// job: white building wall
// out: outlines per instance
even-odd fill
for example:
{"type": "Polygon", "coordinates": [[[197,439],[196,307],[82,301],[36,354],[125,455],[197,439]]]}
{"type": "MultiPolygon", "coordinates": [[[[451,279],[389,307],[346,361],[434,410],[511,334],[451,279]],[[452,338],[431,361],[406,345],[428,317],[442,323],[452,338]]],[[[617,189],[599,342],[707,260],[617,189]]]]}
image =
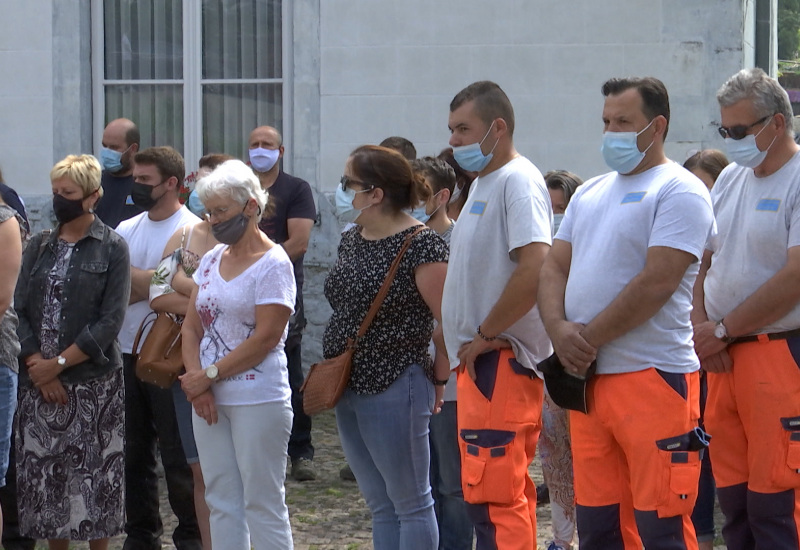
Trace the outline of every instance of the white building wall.
{"type": "Polygon", "coordinates": [[[0,83],[0,163],[5,181],[23,195],[50,193],[49,171],[53,163],[53,43],[51,34],[52,18],[52,0],[30,0],[23,2],[15,0],[0,0],[0,83]]]}
{"type": "Polygon", "coordinates": [[[327,0],[321,2],[321,118],[320,191],[333,191],[349,152],[362,143],[377,143],[389,135],[401,135],[414,142],[420,155],[438,153],[448,142],[447,118],[450,100],[465,85],[485,78],[497,82],[508,93],[516,112],[515,142],[519,151],[544,170],[566,168],[586,178],[606,171],[599,150],[602,130],[600,85],[610,76],[651,75],[663,79],[671,95],[672,121],[666,151],[676,160],[683,161],[691,149],[722,146],[714,127],[719,115],[713,94],[725,79],[743,66],[743,8],[753,0],[573,0],[566,2],[527,0],[488,2],[480,0],[373,0],[366,2],[327,0]]]}

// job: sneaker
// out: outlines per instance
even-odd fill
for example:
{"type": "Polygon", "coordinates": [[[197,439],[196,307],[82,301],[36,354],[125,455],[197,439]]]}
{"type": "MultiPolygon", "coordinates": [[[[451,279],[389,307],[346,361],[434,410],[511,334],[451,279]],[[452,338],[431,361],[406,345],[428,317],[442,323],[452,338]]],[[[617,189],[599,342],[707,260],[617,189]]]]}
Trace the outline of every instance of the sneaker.
{"type": "Polygon", "coordinates": [[[565,547],[565,546],[558,544],[554,541],[549,541],[551,542],[547,543],[546,550],[572,550],[572,546],[570,545],[565,547]]]}
{"type": "Polygon", "coordinates": [[[304,481],[315,480],[317,476],[312,460],[307,458],[299,458],[297,459],[292,459],[291,464],[291,474],[294,479],[301,482],[304,481]]]}
{"type": "Polygon", "coordinates": [[[340,479],[347,481],[356,481],[355,475],[352,470],[347,463],[343,468],[340,469],[339,474],[340,479]]]}

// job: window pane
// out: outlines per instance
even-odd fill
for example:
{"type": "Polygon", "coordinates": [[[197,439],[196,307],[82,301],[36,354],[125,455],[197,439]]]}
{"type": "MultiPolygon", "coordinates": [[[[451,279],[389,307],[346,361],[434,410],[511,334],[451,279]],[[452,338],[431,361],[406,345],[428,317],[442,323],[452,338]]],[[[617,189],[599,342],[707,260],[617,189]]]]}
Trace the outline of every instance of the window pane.
{"type": "Polygon", "coordinates": [[[141,148],[167,145],[171,146],[183,154],[184,144],[183,85],[105,85],[105,112],[106,122],[122,117],[128,118],[137,124],[141,134],[141,148]]]}
{"type": "Polygon", "coordinates": [[[181,0],[104,0],[105,64],[105,78],[110,80],[129,79],[183,79],[183,61],[182,4],[181,0]]]}
{"type": "Polygon", "coordinates": [[[281,0],[203,0],[203,78],[212,79],[265,78],[280,78],[282,74],[282,35],[281,0]]]}
{"type": "Polygon", "coordinates": [[[231,84],[229,85],[204,85],[203,90],[203,115],[204,125],[203,154],[214,153],[225,153],[241,159],[247,159],[249,133],[256,127],[262,125],[270,125],[282,132],[282,84],[276,84],[231,84]]]}

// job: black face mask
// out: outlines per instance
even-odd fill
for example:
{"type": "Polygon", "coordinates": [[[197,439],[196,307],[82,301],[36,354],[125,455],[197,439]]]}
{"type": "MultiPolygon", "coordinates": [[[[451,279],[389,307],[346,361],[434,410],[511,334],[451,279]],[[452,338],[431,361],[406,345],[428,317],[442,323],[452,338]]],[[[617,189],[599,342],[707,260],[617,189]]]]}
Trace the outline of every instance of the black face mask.
{"type": "Polygon", "coordinates": [[[220,222],[211,226],[213,236],[222,244],[232,245],[239,241],[244,234],[248,226],[249,218],[242,212],[232,218],[224,222],[220,222]]]}
{"type": "Polygon", "coordinates": [[[83,199],[68,199],[56,193],[53,197],[53,210],[57,219],[60,224],[65,224],[79,217],[85,213],[83,206],[83,199]]]}
{"type": "Polygon", "coordinates": [[[137,182],[133,183],[131,191],[131,197],[134,204],[147,211],[151,210],[159,201],[163,196],[156,198],[152,198],[152,191],[167,182],[165,181],[153,186],[152,186],[137,182]]]}

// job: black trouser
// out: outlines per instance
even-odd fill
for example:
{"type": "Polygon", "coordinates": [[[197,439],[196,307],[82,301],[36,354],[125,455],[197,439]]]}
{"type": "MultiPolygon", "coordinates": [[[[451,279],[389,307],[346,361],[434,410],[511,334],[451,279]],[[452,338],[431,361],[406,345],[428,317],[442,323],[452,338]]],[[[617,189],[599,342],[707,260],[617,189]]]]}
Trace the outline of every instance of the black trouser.
{"type": "Polygon", "coordinates": [[[34,550],[36,542],[35,540],[21,535],[19,531],[17,500],[16,490],[17,486],[16,479],[16,474],[15,447],[14,443],[15,433],[12,432],[12,437],[10,449],[9,464],[6,476],[6,485],[0,489],[0,506],[2,506],[3,520],[2,547],[6,550],[34,550]]]}
{"type": "Polygon", "coordinates": [[[201,550],[202,546],[194,506],[192,473],[186,461],[179,435],[171,390],[143,382],[136,378],[131,354],[123,354],[125,384],[126,440],[125,450],[126,510],[127,518],[125,529],[127,536],[123,548],[127,550],[149,550],[160,549],[163,530],[159,509],[156,448],[157,443],[164,469],[170,505],[179,522],[173,533],[174,545],[180,550],[201,550]]]}
{"type": "Polygon", "coordinates": [[[312,419],[303,411],[303,401],[300,389],[304,380],[301,352],[301,339],[298,335],[290,345],[293,347],[285,349],[289,378],[292,394],[291,399],[294,416],[292,428],[288,446],[288,456],[294,460],[301,458],[313,459],[314,449],[311,440],[312,419]]]}

